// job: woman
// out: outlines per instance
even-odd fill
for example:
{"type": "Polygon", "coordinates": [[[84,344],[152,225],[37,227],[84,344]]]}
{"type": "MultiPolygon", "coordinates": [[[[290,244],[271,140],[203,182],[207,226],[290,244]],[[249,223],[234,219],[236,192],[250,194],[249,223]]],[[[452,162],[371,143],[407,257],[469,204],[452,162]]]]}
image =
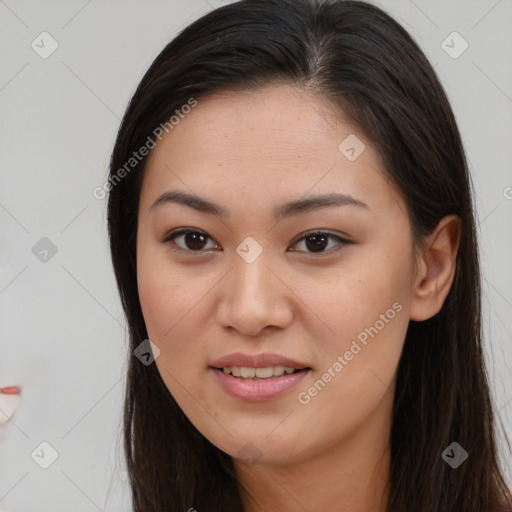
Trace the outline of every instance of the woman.
{"type": "Polygon", "coordinates": [[[210,12],[183,30],[156,58],[135,92],[122,122],[110,162],[108,220],[113,266],[130,330],[130,353],[124,422],[125,449],[135,511],[283,511],[494,512],[512,510],[512,498],[498,466],[494,418],[482,350],[479,264],[470,178],[461,139],[449,102],[430,64],[407,32],[387,14],[371,4],[355,1],[242,0],[210,12]]]}

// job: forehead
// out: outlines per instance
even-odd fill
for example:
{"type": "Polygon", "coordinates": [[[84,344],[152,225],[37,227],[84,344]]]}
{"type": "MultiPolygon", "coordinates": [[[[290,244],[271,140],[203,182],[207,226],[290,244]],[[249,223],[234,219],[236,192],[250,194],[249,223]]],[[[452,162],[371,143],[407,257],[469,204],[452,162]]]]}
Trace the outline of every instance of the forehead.
{"type": "Polygon", "coordinates": [[[140,206],[149,209],[149,202],[168,189],[190,190],[207,197],[214,198],[225,204],[239,204],[242,198],[246,207],[271,203],[277,204],[313,193],[317,194],[335,192],[353,195],[368,203],[372,200],[377,210],[389,208],[390,195],[394,196],[376,150],[357,126],[349,121],[331,104],[313,93],[285,84],[276,84],[257,91],[225,91],[197,100],[197,105],[186,114],[181,114],[178,124],[156,144],[147,163],[140,206]]]}

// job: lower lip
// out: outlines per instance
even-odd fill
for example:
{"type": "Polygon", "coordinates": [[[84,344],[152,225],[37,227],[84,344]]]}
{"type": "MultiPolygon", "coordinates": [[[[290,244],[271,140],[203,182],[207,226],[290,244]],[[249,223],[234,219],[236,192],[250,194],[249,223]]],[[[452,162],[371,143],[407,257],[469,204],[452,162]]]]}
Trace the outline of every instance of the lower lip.
{"type": "Polygon", "coordinates": [[[224,390],[234,397],[249,401],[257,401],[270,400],[279,397],[302,381],[312,370],[304,370],[291,374],[286,374],[282,376],[265,379],[248,379],[236,378],[229,374],[225,374],[222,369],[210,368],[214,373],[224,390]]]}

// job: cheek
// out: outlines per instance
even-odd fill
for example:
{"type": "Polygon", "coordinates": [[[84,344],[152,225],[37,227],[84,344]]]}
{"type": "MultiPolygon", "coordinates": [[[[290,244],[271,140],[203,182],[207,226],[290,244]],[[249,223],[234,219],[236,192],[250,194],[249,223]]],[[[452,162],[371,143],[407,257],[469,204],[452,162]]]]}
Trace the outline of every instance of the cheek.
{"type": "MultiPolygon", "coordinates": [[[[331,386],[333,394],[337,388],[340,394],[335,398],[344,401],[349,400],[356,408],[358,397],[366,390],[371,396],[374,391],[378,395],[381,390],[375,388],[388,386],[392,382],[401,353],[409,321],[408,312],[410,291],[407,286],[409,275],[408,263],[404,257],[399,258],[383,257],[384,252],[369,254],[359,262],[359,266],[338,279],[333,276],[332,281],[323,294],[319,294],[318,312],[323,322],[331,328],[329,334],[318,341],[318,348],[323,353],[321,373],[329,370],[337,376],[333,380],[338,383],[331,386]],[[338,362],[338,356],[343,358],[342,362],[338,362]]],[[[329,380],[329,374],[323,380],[329,380]]]]}
{"type": "Polygon", "coordinates": [[[162,340],[176,322],[175,293],[162,277],[153,269],[145,269],[138,274],[138,285],[139,299],[149,337],[153,340],[162,340]]]}
{"type": "Polygon", "coordinates": [[[203,368],[203,359],[205,353],[204,324],[205,311],[201,309],[204,304],[201,300],[213,285],[206,280],[199,280],[188,272],[180,271],[176,265],[171,265],[167,259],[157,254],[142,253],[138,261],[138,286],[140,303],[149,339],[159,347],[160,353],[155,362],[164,382],[169,390],[180,404],[186,404],[189,396],[183,393],[180,383],[190,390],[194,389],[194,395],[198,394],[196,383],[203,368]]]}
{"type": "Polygon", "coordinates": [[[174,267],[163,257],[153,253],[143,251],[138,255],[137,270],[138,292],[141,306],[149,337],[153,336],[155,340],[165,341],[166,338],[171,337],[181,324],[189,322],[191,313],[193,315],[194,306],[197,302],[197,296],[201,293],[198,289],[198,283],[193,283],[174,267]]]}
{"type": "MultiPolygon", "coordinates": [[[[374,265],[371,271],[361,270],[332,279],[330,284],[322,288],[319,293],[305,292],[300,297],[305,297],[304,302],[310,304],[321,321],[329,327],[329,334],[324,340],[340,348],[340,342],[347,341],[352,339],[379,320],[381,315],[389,312],[385,320],[389,318],[394,322],[397,306],[393,310],[393,304],[398,303],[403,306],[404,297],[406,297],[407,291],[404,287],[405,283],[400,276],[396,276],[390,268],[380,269],[374,265]]],[[[381,320],[378,327],[382,327],[381,320]]],[[[309,286],[310,290],[315,286],[309,286]]]]}
{"type": "Polygon", "coordinates": [[[198,299],[202,294],[197,286],[192,286],[167,263],[158,262],[156,258],[149,259],[142,255],[138,261],[138,284],[139,298],[149,339],[159,347],[160,353],[155,362],[161,376],[170,392],[182,407],[188,408],[188,394],[183,392],[182,385],[190,390],[197,377],[194,373],[198,370],[198,356],[202,351],[202,347],[198,347],[194,340],[199,340],[200,336],[196,330],[200,328],[197,321],[198,299]]]}

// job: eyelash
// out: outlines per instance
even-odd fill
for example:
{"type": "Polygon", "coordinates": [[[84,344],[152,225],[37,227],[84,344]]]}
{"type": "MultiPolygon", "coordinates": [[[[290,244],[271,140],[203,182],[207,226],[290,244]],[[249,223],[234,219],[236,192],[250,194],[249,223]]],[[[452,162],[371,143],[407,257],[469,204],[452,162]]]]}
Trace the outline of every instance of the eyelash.
{"type": "MultiPolygon", "coordinates": [[[[312,237],[316,235],[326,235],[330,240],[334,240],[339,242],[340,247],[334,249],[329,251],[316,253],[309,251],[292,251],[295,252],[305,252],[314,255],[329,255],[340,250],[347,245],[353,244],[353,242],[326,231],[316,230],[318,231],[311,231],[306,233],[293,244],[293,246],[309,237],[312,237]]],[[[214,240],[204,232],[194,229],[184,228],[180,228],[168,234],[162,243],[174,243],[174,239],[181,235],[192,233],[203,235],[210,240],[214,240]]],[[[208,251],[202,250],[194,251],[177,246],[179,250],[190,253],[203,254],[208,251]]]]}

